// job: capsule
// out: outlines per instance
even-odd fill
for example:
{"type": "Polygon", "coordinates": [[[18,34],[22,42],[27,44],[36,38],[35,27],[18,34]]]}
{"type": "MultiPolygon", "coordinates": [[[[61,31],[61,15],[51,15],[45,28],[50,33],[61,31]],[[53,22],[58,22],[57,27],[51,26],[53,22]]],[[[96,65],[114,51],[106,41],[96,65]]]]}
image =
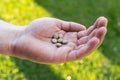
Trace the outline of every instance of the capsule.
{"type": "Polygon", "coordinates": [[[54,39],[54,38],[50,41],[54,44],[57,43],[57,39],[54,39]]]}
{"type": "Polygon", "coordinates": [[[58,43],[62,43],[63,41],[62,37],[61,39],[60,37],[57,41],[58,43]]]}
{"type": "Polygon", "coordinates": [[[53,38],[58,39],[59,37],[59,33],[58,35],[57,33],[53,35],[53,38]]]}
{"type": "Polygon", "coordinates": [[[63,38],[63,34],[58,34],[59,39],[60,38],[63,38]]]}
{"type": "Polygon", "coordinates": [[[63,45],[60,43],[56,43],[56,47],[61,47],[63,45]]]}

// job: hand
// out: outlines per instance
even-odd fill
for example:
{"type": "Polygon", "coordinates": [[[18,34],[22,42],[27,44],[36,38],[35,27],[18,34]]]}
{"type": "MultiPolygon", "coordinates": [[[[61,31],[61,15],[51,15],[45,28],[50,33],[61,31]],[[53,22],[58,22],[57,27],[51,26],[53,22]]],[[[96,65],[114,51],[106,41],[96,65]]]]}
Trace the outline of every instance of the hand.
{"type": "Polygon", "coordinates": [[[63,63],[65,62],[77,60],[82,58],[91,53],[99,47],[102,42],[107,31],[106,29],[107,23],[107,19],[103,17],[101,17],[97,19],[93,26],[92,26],[86,30],[86,29],[83,25],[72,22],[67,22],[60,20],[52,18],[44,18],[35,20],[23,30],[19,31],[18,34],[13,42],[12,49],[12,56],[13,56],[29,60],[39,63],[47,64],[52,63],[63,63]],[[56,33],[61,33],[65,36],[63,37],[68,40],[68,44],[62,46],[58,48],[54,45],[56,44],[51,43],[51,40],[52,36],[56,33]]]}

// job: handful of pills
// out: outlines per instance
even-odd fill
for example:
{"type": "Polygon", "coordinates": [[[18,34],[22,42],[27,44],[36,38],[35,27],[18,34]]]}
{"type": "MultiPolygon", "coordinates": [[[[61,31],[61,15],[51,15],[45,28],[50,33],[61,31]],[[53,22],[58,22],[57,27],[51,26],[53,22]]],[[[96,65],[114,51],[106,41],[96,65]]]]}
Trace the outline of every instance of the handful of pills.
{"type": "Polygon", "coordinates": [[[63,34],[54,34],[51,40],[52,43],[57,45],[55,46],[57,47],[61,47],[63,45],[67,44],[69,42],[67,40],[63,39],[63,34]]]}

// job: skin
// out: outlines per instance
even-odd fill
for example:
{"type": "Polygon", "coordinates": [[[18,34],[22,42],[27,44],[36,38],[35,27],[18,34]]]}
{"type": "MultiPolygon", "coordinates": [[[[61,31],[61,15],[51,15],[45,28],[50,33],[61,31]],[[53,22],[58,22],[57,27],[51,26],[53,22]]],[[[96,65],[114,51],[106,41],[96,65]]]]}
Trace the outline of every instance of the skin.
{"type": "Polygon", "coordinates": [[[80,24],[72,22],[63,21],[58,19],[52,18],[45,18],[37,19],[35,20],[25,27],[18,27],[14,25],[7,23],[3,21],[0,21],[0,53],[11,56],[17,57],[23,59],[29,60],[37,63],[46,64],[53,64],[64,63],[69,61],[73,61],[81,59],[91,53],[99,47],[103,40],[107,31],[106,27],[107,25],[107,19],[104,17],[99,17],[92,26],[87,29],[86,28],[86,27],[80,24]],[[51,43],[51,39],[55,33],[60,33],[64,35],[64,39],[68,39],[68,43],[58,48],[57,48],[55,44],[51,43]]]}

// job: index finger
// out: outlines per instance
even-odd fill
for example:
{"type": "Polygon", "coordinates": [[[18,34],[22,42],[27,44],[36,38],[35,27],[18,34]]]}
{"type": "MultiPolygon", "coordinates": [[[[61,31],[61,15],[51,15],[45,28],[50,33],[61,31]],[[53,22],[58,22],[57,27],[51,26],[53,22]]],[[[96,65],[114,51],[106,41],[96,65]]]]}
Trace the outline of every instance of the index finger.
{"type": "Polygon", "coordinates": [[[58,26],[60,29],[68,32],[78,32],[84,30],[86,30],[86,27],[84,25],[77,23],[73,22],[69,22],[63,21],[60,20],[60,26],[58,26]]]}

